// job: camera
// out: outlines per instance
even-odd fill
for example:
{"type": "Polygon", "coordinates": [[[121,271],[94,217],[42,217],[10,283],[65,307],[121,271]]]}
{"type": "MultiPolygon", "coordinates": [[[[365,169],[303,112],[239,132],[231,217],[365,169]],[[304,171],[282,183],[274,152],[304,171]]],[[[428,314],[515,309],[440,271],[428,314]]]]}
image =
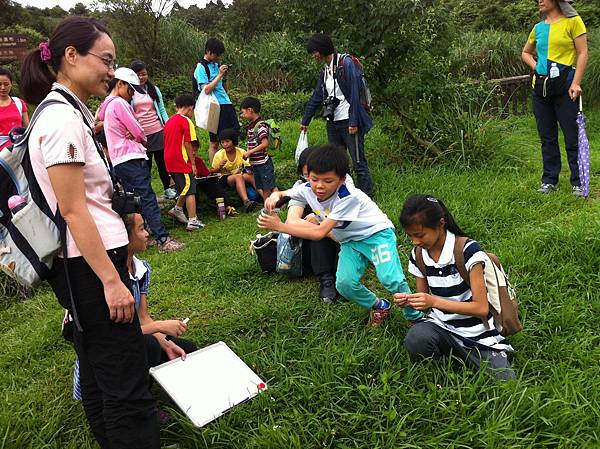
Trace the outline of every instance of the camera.
{"type": "Polygon", "coordinates": [[[134,213],[141,213],[141,202],[140,197],[131,192],[127,192],[119,190],[115,190],[112,197],[112,209],[116,212],[121,216],[134,213]]]}
{"type": "Polygon", "coordinates": [[[329,96],[323,102],[323,111],[322,115],[325,119],[333,121],[336,107],[339,105],[340,101],[337,97],[329,96]]]}

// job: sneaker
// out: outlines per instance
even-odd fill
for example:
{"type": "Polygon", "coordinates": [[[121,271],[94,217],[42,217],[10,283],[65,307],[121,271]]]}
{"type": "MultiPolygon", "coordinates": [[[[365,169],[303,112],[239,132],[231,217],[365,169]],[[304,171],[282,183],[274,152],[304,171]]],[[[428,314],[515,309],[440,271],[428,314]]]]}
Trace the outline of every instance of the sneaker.
{"type": "Polygon", "coordinates": [[[250,200],[245,203],[244,204],[243,209],[245,213],[251,212],[256,209],[256,208],[258,205],[259,204],[255,201],[250,200]]]}
{"type": "Polygon", "coordinates": [[[238,217],[239,215],[239,214],[236,209],[232,206],[228,206],[226,209],[226,212],[227,216],[232,217],[238,217]]]}
{"type": "Polygon", "coordinates": [[[551,193],[556,190],[556,186],[554,184],[542,183],[540,187],[537,190],[538,193],[547,194],[551,193]]]}
{"type": "Polygon", "coordinates": [[[177,192],[175,189],[171,188],[168,188],[164,190],[164,197],[169,200],[174,200],[177,196],[177,192]]]}
{"type": "Polygon", "coordinates": [[[205,226],[201,221],[196,218],[193,218],[189,220],[188,219],[186,227],[186,231],[191,232],[199,229],[203,229],[205,226]]]}
{"type": "Polygon", "coordinates": [[[575,196],[579,197],[583,197],[583,190],[581,186],[573,186],[572,189],[572,194],[575,196]]]}
{"type": "Polygon", "coordinates": [[[327,304],[331,304],[335,302],[337,298],[337,292],[335,286],[335,278],[331,275],[325,275],[320,277],[320,297],[323,302],[327,304]]]}
{"type": "Polygon", "coordinates": [[[372,308],[370,312],[370,327],[379,327],[384,324],[384,322],[389,318],[391,306],[386,307],[388,308],[372,308]]]}
{"type": "Polygon", "coordinates": [[[173,252],[183,248],[185,248],[185,244],[169,237],[167,237],[167,239],[162,243],[158,243],[158,248],[160,253],[173,252]]]}
{"type": "Polygon", "coordinates": [[[187,216],[186,218],[185,214],[182,209],[177,209],[174,207],[168,211],[168,215],[170,216],[181,223],[187,225],[188,221],[187,216]]]}

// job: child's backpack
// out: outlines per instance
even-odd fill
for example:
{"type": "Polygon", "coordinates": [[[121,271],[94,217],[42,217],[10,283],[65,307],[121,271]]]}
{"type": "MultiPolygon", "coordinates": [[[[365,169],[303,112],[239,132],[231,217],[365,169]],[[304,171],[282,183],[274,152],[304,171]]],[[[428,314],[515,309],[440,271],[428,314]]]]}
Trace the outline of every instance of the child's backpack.
{"type": "Polygon", "coordinates": [[[257,142],[255,143],[260,144],[258,140],[258,131],[261,124],[264,124],[268,129],[268,137],[269,145],[267,150],[276,150],[280,149],[282,143],[282,139],[280,133],[280,128],[278,124],[272,119],[257,122],[253,130],[257,142]]]}
{"type": "MultiPolygon", "coordinates": [[[[486,263],[484,269],[484,276],[487,292],[487,299],[498,331],[503,337],[508,337],[517,333],[523,329],[522,323],[519,318],[518,303],[515,293],[501,264],[496,254],[485,252],[489,259],[489,263],[486,263]]],[[[466,269],[464,257],[464,247],[468,238],[456,236],[454,248],[454,256],[457,269],[464,282],[470,287],[469,274],[466,269]]],[[[417,248],[416,253],[416,260],[417,266],[422,273],[425,274],[425,267],[421,248],[417,248]]],[[[486,328],[488,324],[487,320],[482,320],[486,328]]]]}
{"type": "Polygon", "coordinates": [[[251,255],[256,255],[261,270],[265,273],[275,273],[277,264],[277,247],[278,233],[273,231],[265,235],[257,234],[256,239],[251,241],[250,242],[249,250],[251,255]]]}
{"type": "Polygon", "coordinates": [[[338,70],[342,76],[345,76],[345,72],[344,63],[347,58],[351,58],[359,74],[360,78],[360,89],[359,96],[360,102],[364,109],[369,113],[372,109],[372,96],[365,77],[364,69],[360,61],[356,56],[348,54],[339,54],[338,59],[338,70]]]}
{"type": "Polygon", "coordinates": [[[53,104],[65,104],[57,100],[47,100],[40,104],[33,115],[27,130],[21,129],[11,131],[11,139],[14,143],[0,151],[0,268],[24,286],[35,287],[48,277],[54,259],[61,247],[61,231],[63,226],[66,233],[66,225],[59,213],[54,214],[48,204],[34,175],[28,147],[29,135],[41,112],[47,107],[53,104]],[[9,210],[8,199],[14,195],[20,195],[25,201],[26,205],[15,212],[9,210]]]}

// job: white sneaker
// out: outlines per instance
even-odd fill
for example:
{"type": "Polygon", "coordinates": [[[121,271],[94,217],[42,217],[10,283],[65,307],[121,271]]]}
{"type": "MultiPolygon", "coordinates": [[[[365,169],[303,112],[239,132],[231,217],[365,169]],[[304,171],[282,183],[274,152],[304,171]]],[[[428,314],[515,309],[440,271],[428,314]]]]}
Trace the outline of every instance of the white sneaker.
{"type": "Polygon", "coordinates": [[[187,224],[188,220],[184,213],[182,209],[177,209],[174,207],[168,211],[168,215],[175,219],[181,223],[183,224],[187,224]]]}
{"type": "Polygon", "coordinates": [[[165,199],[172,200],[174,200],[177,196],[177,192],[175,189],[171,188],[168,188],[164,190],[164,195],[165,199]]]}
{"type": "Polygon", "coordinates": [[[187,221],[186,231],[187,231],[191,232],[199,229],[203,229],[205,226],[201,221],[196,218],[194,218],[187,221]]]}

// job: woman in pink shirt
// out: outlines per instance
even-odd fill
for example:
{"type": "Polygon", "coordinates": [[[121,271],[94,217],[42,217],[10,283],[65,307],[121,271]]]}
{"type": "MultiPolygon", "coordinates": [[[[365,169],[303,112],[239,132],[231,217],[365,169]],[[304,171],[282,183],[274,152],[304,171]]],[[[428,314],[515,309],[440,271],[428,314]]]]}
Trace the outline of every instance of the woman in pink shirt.
{"type": "Polygon", "coordinates": [[[29,123],[29,119],[26,105],[24,101],[16,97],[10,97],[13,79],[10,71],[0,66],[0,150],[10,143],[8,136],[11,129],[21,127],[27,127],[29,123]]]}
{"type": "Polygon", "coordinates": [[[137,74],[140,83],[144,88],[146,92],[144,93],[135,92],[131,102],[137,119],[144,131],[147,141],[146,145],[149,169],[151,170],[152,166],[152,158],[156,160],[158,172],[164,189],[165,198],[170,199],[175,199],[177,192],[170,185],[171,180],[165,166],[164,157],[164,142],[163,129],[166,122],[169,118],[165,108],[163,99],[160,89],[149,80],[146,63],[136,60],[131,63],[130,68],[137,74]]]}
{"type": "Polygon", "coordinates": [[[107,28],[95,19],[73,16],[61,21],[48,40],[29,53],[22,65],[21,91],[27,102],[37,105],[46,100],[54,100],[60,103],[48,105],[41,113],[29,136],[29,151],[32,167],[42,193],[53,212],[59,210],[67,225],[67,260],[54,260],[49,282],[60,304],[77,318],[73,336],[74,346],[80,361],[80,376],[84,411],[94,436],[102,449],[160,448],[160,441],[154,400],[148,389],[148,363],[139,319],[135,311],[127,266],[128,236],[122,219],[112,208],[113,183],[102,150],[93,137],[94,118],[84,103],[92,96],[103,97],[114,74],[116,49],[107,28]],[[65,266],[68,266],[70,286],[67,281],[65,266]]]}

